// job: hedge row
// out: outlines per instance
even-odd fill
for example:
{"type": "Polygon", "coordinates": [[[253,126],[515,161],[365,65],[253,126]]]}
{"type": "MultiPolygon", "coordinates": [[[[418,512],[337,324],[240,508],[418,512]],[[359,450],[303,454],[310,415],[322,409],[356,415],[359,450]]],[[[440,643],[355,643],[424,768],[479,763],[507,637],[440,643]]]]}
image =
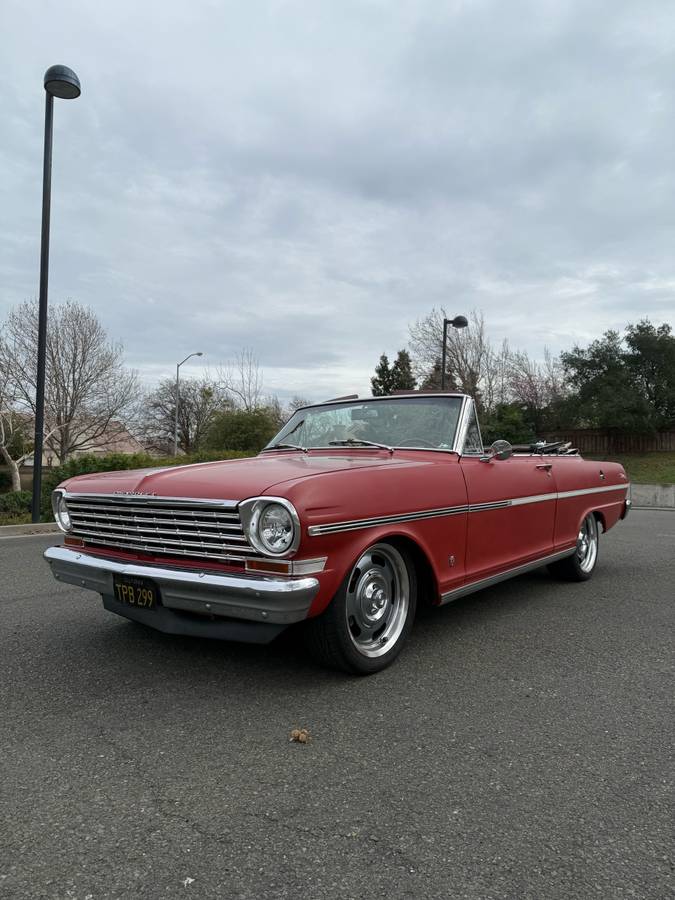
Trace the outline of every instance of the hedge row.
{"type": "Polygon", "coordinates": [[[22,491],[0,494],[0,518],[12,518],[26,514],[30,512],[32,495],[29,491],[22,491]]]}

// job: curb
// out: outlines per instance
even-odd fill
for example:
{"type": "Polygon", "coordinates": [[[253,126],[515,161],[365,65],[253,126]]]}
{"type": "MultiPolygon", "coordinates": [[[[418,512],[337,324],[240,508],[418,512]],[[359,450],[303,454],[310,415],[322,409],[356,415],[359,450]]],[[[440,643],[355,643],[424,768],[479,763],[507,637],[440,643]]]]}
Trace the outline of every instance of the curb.
{"type": "Polygon", "coordinates": [[[630,494],[634,508],[647,508],[668,509],[675,510],[675,484],[641,483],[632,482],[631,485],[630,494]]]}
{"type": "Polygon", "coordinates": [[[0,526],[0,539],[7,537],[24,536],[58,533],[60,530],[54,521],[51,523],[42,523],[18,525],[0,526]]]}

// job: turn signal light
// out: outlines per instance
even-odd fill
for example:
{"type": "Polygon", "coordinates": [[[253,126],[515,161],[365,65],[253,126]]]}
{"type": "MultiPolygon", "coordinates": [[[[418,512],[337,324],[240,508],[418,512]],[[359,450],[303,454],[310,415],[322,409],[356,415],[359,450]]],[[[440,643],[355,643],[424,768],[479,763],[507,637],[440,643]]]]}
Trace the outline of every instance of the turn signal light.
{"type": "Polygon", "coordinates": [[[247,571],[264,572],[262,573],[289,575],[291,572],[291,563],[287,561],[261,560],[246,560],[245,567],[247,571]]]}

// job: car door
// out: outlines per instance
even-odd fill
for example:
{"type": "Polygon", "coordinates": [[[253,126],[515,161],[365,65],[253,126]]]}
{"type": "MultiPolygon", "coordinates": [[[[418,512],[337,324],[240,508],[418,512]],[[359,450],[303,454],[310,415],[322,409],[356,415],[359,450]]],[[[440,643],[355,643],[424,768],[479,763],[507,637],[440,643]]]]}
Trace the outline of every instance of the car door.
{"type": "Polygon", "coordinates": [[[466,483],[468,499],[466,576],[469,581],[511,568],[529,560],[552,553],[556,502],[555,480],[552,465],[540,457],[514,456],[508,459],[482,463],[479,458],[463,457],[460,462],[466,483]]]}
{"type": "Polygon", "coordinates": [[[516,567],[520,564],[552,553],[557,496],[553,458],[539,455],[515,455],[503,460],[493,458],[488,462],[482,461],[483,454],[477,425],[470,422],[467,428],[460,463],[467,490],[468,505],[465,573],[468,583],[516,567]]]}

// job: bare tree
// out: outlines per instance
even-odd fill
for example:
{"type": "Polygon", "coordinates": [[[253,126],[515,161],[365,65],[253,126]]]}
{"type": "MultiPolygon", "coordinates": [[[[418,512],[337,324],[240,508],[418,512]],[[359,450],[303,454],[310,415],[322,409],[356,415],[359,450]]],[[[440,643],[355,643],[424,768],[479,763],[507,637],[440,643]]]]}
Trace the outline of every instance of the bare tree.
{"type": "MultiPolygon", "coordinates": [[[[109,342],[104,328],[92,310],[74,301],[50,308],[47,341],[45,409],[45,445],[62,464],[74,452],[114,442],[122,432],[121,420],[132,408],[138,398],[140,390],[136,373],[123,367],[123,345],[109,342]]],[[[0,367],[11,373],[15,387],[14,401],[17,407],[32,418],[35,412],[38,304],[34,301],[20,304],[10,311],[0,342],[0,367]]]]}
{"type": "MultiPolygon", "coordinates": [[[[480,405],[483,400],[482,396],[491,367],[495,359],[495,352],[486,334],[483,314],[475,309],[470,315],[468,328],[448,330],[446,383],[474,397],[480,405]]],[[[444,308],[434,309],[428,315],[409,327],[411,353],[414,373],[422,383],[428,383],[429,374],[437,367],[442,353],[443,321],[447,316],[444,308]]]]}
{"type": "Polygon", "coordinates": [[[268,396],[264,402],[264,406],[268,411],[275,422],[278,428],[282,427],[298,409],[310,405],[311,401],[298,395],[294,395],[288,403],[283,405],[277,396],[268,396]]]}
{"type": "Polygon", "coordinates": [[[311,401],[306,398],[295,394],[286,406],[287,418],[290,418],[291,415],[299,409],[311,405],[311,401]]]}
{"type": "Polygon", "coordinates": [[[21,491],[20,466],[30,454],[32,450],[32,443],[29,439],[28,430],[28,419],[17,409],[15,385],[8,369],[3,364],[0,356],[0,457],[9,469],[13,491],[21,491]]]}
{"type": "MultiPolygon", "coordinates": [[[[0,335],[0,458],[9,470],[13,492],[21,490],[20,468],[32,454],[34,443],[32,431],[32,417],[20,400],[20,392],[7,356],[2,350],[3,339],[0,335]]],[[[53,435],[53,430],[47,433],[48,439],[53,435]]]]}
{"type": "Polygon", "coordinates": [[[498,350],[490,349],[484,377],[482,391],[484,408],[489,411],[493,410],[499,405],[512,401],[511,380],[511,364],[512,352],[506,338],[498,350]]]}
{"type": "MultiPolygon", "coordinates": [[[[203,441],[213,421],[215,414],[230,405],[225,390],[208,375],[202,378],[182,379],[180,383],[180,395],[178,413],[178,446],[185,453],[193,452],[203,441]]],[[[147,394],[142,405],[141,418],[141,428],[147,442],[162,453],[169,453],[174,441],[176,400],[176,383],[172,378],[161,381],[157,388],[147,394]]]]}
{"type": "Polygon", "coordinates": [[[536,431],[541,430],[544,412],[551,404],[564,396],[564,377],[560,361],[552,356],[549,350],[545,347],[543,364],[531,359],[526,351],[518,351],[511,354],[509,370],[510,399],[524,406],[536,431]]]}
{"type": "Polygon", "coordinates": [[[252,349],[247,348],[240,351],[235,360],[222,366],[217,370],[219,382],[227,394],[233,406],[249,412],[258,408],[262,405],[263,397],[263,379],[258,360],[255,356],[252,349]]]}

